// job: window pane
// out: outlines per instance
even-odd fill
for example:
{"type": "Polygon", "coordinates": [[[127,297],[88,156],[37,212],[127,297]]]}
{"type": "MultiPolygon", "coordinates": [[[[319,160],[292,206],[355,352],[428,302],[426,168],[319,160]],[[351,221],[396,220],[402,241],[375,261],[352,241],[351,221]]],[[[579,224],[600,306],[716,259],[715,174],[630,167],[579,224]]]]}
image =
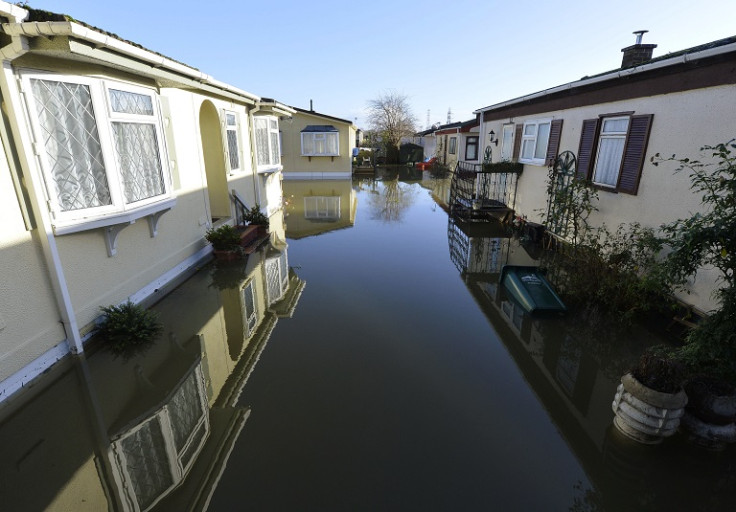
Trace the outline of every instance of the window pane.
{"type": "Polygon", "coordinates": [[[593,181],[598,184],[602,184],[614,187],[617,185],[619,171],[621,163],[625,141],[625,137],[601,137],[600,142],[594,177],[593,181]]]}
{"type": "Polygon", "coordinates": [[[524,135],[527,136],[534,136],[536,132],[536,124],[528,124],[524,126],[524,135]]]}
{"type": "Polygon", "coordinates": [[[47,169],[54,187],[57,200],[62,211],[69,211],[112,204],[91,97],[88,86],[79,84],[32,79],[31,83],[34,97],[36,101],[41,134],[50,168],[47,169]]]}
{"type": "Polygon", "coordinates": [[[165,191],[155,127],[150,124],[113,122],[112,125],[116,152],[121,173],[126,203],[131,203],[159,195],[162,195],[165,191]]]}
{"type": "Polygon", "coordinates": [[[234,114],[226,114],[226,120],[227,126],[236,126],[236,119],[234,114]]]}
{"type": "Polygon", "coordinates": [[[112,110],[115,112],[142,115],[153,115],[153,105],[151,96],[147,95],[112,89],[109,92],[112,110]]]}
{"type": "Polygon", "coordinates": [[[534,155],[534,139],[523,140],[522,147],[521,158],[526,159],[532,159],[534,155]]]}
{"type": "Polygon", "coordinates": [[[602,132],[607,133],[614,132],[625,133],[628,128],[628,121],[627,117],[622,119],[605,119],[603,122],[602,132]]]}
{"type": "Polygon", "coordinates": [[[275,165],[280,163],[279,134],[279,132],[273,132],[273,130],[270,134],[271,150],[271,164],[275,165]]]}
{"type": "Polygon", "coordinates": [[[256,139],[257,161],[257,165],[266,165],[270,163],[269,158],[270,156],[268,142],[268,121],[265,119],[256,119],[255,122],[256,139]]]}
{"type": "Polygon", "coordinates": [[[314,153],[314,133],[303,133],[302,136],[302,153],[310,155],[314,153]]]}
{"type": "Polygon", "coordinates": [[[174,484],[172,473],[160,422],[157,415],[151,419],[140,429],[120,442],[119,445],[125,457],[126,468],[132,481],[134,492],[141,509],[146,509],[164,492],[174,484]]]}
{"type": "Polygon", "coordinates": [[[202,417],[204,413],[197,383],[197,372],[192,372],[191,374],[173,396],[168,406],[175,447],[178,455],[182,451],[191,434],[202,417]]]}
{"type": "Polygon", "coordinates": [[[327,136],[327,146],[326,150],[327,154],[334,155],[338,155],[338,133],[328,133],[327,136]]]}
{"type": "Polygon", "coordinates": [[[538,125],[538,129],[536,141],[534,159],[543,159],[546,157],[547,145],[550,129],[550,123],[543,123],[538,125]]]}
{"type": "Polygon", "coordinates": [[[235,130],[227,130],[227,136],[228,150],[230,165],[230,169],[234,170],[239,168],[239,160],[238,149],[237,134],[235,130]]]}

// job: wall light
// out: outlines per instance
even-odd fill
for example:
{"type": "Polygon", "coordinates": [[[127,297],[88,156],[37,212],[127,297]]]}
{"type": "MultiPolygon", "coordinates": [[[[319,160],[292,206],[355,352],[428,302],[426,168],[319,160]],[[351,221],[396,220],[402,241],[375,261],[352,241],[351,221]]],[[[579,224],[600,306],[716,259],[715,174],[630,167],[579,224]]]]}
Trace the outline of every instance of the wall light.
{"type": "Polygon", "coordinates": [[[489,134],[490,137],[489,142],[495,144],[497,147],[498,145],[498,138],[496,138],[496,135],[494,131],[492,129],[489,134]]]}

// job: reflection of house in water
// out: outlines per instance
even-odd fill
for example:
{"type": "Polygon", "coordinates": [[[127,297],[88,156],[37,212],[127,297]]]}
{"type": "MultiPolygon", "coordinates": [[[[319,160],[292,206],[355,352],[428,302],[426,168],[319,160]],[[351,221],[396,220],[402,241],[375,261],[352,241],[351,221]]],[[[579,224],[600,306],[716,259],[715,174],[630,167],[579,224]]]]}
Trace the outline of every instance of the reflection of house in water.
{"type": "Polygon", "coordinates": [[[3,475],[0,492],[6,510],[205,510],[250,411],[236,403],[279,318],[292,314],[305,283],[287,266],[286,247],[267,246],[238,263],[198,272],[154,307],[160,314],[167,334],[144,354],[123,361],[104,351],[79,361],[47,386],[37,390],[27,403],[18,403],[12,416],[0,424],[0,469],[3,475]],[[35,490],[27,487],[34,482],[44,482],[35,490]]]}
{"type": "Polygon", "coordinates": [[[345,180],[285,180],[282,185],[285,199],[288,204],[285,209],[287,216],[287,233],[289,238],[296,239],[320,234],[326,232],[353,226],[355,221],[355,214],[357,206],[357,199],[356,194],[352,187],[352,179],[345,180]]]}
{"type": "Polygon", "coordinates": [[[432,170],[428,171],[423,171],[420,185],[429,190],[434,201],[442,208],[446,211],[449,211],[449,203],[452,180],[452,173],[444,170],[432,170]]]}
{"type": "Polygon", "coordinates": [[[595,489],[586,497],[594,500],[586,510],[697,510],[700,505],[691,489],[708,488],[714,504],[732,503],[735,470],[726,459],[715,459],[705,452],[694,453],[685,449],[667,451],[667,446],[658,447],[657,456],[617,434],[612,426],[611,402],[620,377],[629,369],[644,347],[657,342],[649,332],[630,331],[624,337],[617,333],[603,330],[588,319],[569,315],[565,317],[532,317],[505,296],[498,282],[503,264],[529,265],[532,258],[516,242],[500,233],[481,233],[451,221],[447,230],[451,256],[469,290],[490,321],[524,377],[583,466],[595,489]],[[702,465],[702,471],[682,471],[683,466],[702,465]]]}

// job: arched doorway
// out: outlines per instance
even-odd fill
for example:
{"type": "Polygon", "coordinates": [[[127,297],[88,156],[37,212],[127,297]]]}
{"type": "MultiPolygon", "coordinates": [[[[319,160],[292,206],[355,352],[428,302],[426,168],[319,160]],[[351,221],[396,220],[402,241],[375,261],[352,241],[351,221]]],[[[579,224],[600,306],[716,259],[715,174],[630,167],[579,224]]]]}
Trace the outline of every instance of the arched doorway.
{"type": "Polygon", "coordinates": [[[215,106],[209,101],[204,101],[201,106],[199,118],[201,139],[210,208],[211,222],[231,215],[230,203],[227,182],[227,174],[219,115],[215,106]]]}

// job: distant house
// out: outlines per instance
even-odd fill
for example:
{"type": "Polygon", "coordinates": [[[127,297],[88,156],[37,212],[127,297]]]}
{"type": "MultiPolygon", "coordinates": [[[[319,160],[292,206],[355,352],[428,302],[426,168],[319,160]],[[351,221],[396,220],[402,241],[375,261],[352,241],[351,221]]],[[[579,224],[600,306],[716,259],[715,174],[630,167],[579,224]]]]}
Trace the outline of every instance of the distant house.
{"type": "MultiPolygon", "coordinates": [[[[649,161],[654,154],[698,158],[701,146],[732,140],[736,135],[736,36],[652,59],[654,44],[642,44],[640,36],[635,44],[623,49],[623,61],[619,69],[478,109],[480,146],[493,148],[493,161],[514,160],[524,164],[515,199],[516,211],[532,220],[540,220],[541,206],[547,203],[547,168],[559,153],[568,149],[576,155],[578,175],[592,180],[599,192],[598,210],[589,220],[595,225],[606,224],[613,228],[621,223],[638,222],[655,227],[701,210],[700,198],[691,192],[687,173],[673,174],[674,165],[653,166],[649,161]]],[[[711,271],[703,269],[685,300],[705,310],[714,306],[711,294],[715,277],[711,271]]]]}
{"type": "Polygon", "coordinates": [[[437,157],[439,161],[443,163],[452,169],[459,161],[473,163],[481,163],[482,157],[479,152],[479,122],[475,119],[466,121],[451,123],[434,127],[415,134],[415,139],[418,144],[424,147],[424,157],[437,157]]]}
{"type": "Polygon", "coordinates": [[[294,112],[289,120],[281,123],[283,175],[285,179],[344,179],[352,176],[352,159],[356,141],[356,127],[351,121],[319,113],[312,110],[306,110],[294,107],[294,112]]]}
{"type": "Polygon", "coordinates": [[[0,292],[0,401],[69,353],[81,353],[103,306],[129,301],[146,304],[154,301],[210,257],[211,249],[203,237],[209,227],[235,223],[240,210],[258,205],[269,216],[272,237],[283,237],[279,119],[296,113],[294,109],[218,81],[200,71],[62,15],[51,15],[0,1],[3,70],[0,81],[5,117],[0,129],[4,152],[0,162],[0,208],[3,224],[0,234],[0,266],[3,276],[0,292]]]}

